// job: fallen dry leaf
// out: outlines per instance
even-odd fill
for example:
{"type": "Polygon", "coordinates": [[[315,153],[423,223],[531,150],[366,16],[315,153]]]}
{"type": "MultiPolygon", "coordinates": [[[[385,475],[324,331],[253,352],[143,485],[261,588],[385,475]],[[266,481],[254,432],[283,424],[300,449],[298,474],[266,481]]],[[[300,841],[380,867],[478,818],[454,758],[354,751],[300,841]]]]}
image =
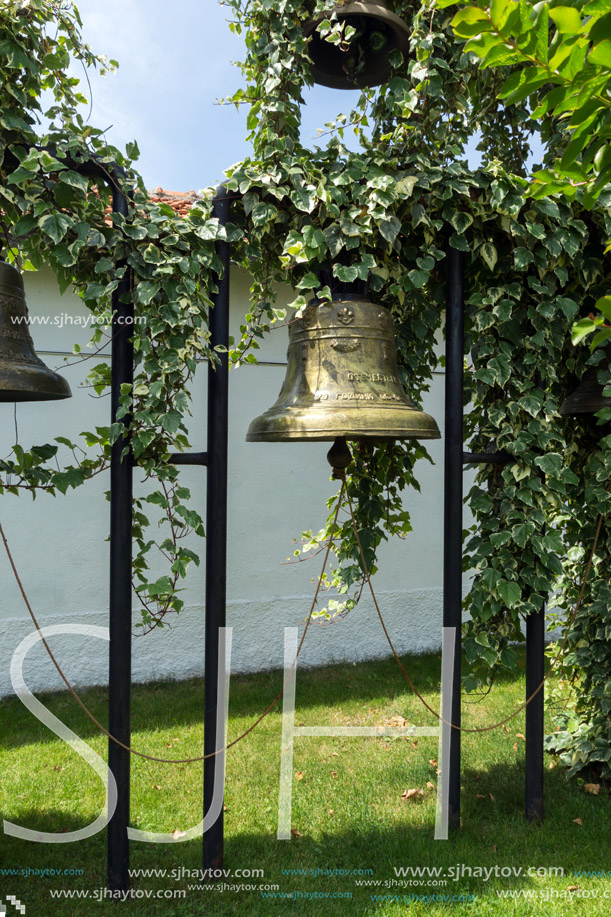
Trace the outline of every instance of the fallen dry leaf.
{"type": "Polygon", "coordinates": [[[337,772],[333,771],[331,771],[331,774],[332,778],[337,778],[337,772]]]}
{"type": "Polygon", "coordinates": [[[186,832],[178,829],[174,829],[171,836],[175,840],[176,840],[184,836],[185,836],[186,832]]]}
{"type": "Polygon", "coordinates": [[[505,724],[503,724],[502,727],[505,732],[509,732],[510,731],[508,726],[505,724]]]}
{"type": "Polygon", "coordinates": [[[403,717],[399,715],[395,715],[388,720],[388,725],[390,726],[403,727],[408,725],[407,720],[403,717]]]}
{"type": "Polygon", "coordinates": [[[295,774],[296,781],[297,780],[299,781],[302,780],[304,775],[303,772],[299,771],[295,774]]]}
{"type": "Polygon", "coordinates": [[[581,886],[577,885],[571,885],[567,887],[568,892],[569,891],[575,891],[581,888],[581,886]]]}
{"type": "Polygon", "coordinates": [[[477,793],[479,794],[476,794],[476,798],[479,799],[484,799],[486,798],[485,795],[481,794],[477,793]]]}
{"type": "Polygon", "coordinates": [[[598,795],[600,793],[601,785],[593,783],[584,784],[584,789],[586,793],[594,795],[598,795]]]}
{"type": "Polygon", "coordinates": [[[514,743],[512,747],[514,748],[512,749],[517,751],[518,746],[517,743],[518,742],[514,743]]]}
{"type": "Polygon", "coordinates": [[[334,815],[334,810],[332,809],[330,809],[329,812],[330,815],[334,815]]]}
{"type": "Polygon", "coordinates": [[[423,788],[414,788],[406,790],[402,793],[401,798],[405,800],[418,796],[423,796],[424,792],[423,788]]]}
{"type": "Polygon", "coordinates": [[[526,741],[524,735],[520,733],[516,733],[516,738],[522,739],[522,740],[526,741]]]}
{"type": "Polygon", "coordinates": [[[54,771],[59,772],[63,771],[65,769],[63,766],[59,766],[59,765],[54,767],[54,771]]]}
{"type": "Polygon", "coordinates": [[[415,750],[418,746],[418,743],[416,739],[415,741],[412,741],[412,746],[415,750]]]}
{"type": "Polygon", "coordinates": [[[296,828],[291,828],[291,834],[296,837],[303,836],[301,832],[296,828]]]}
{"type": "Polygon", "coordinates": [[[332,756],[337,756],[340,754],[336,752],[334,752],[333,751],[332,756]]]}
{"type": "Polygon", "coordinates": [[[498,847],[495,843],[494,845],[493,843],[492,848],[494,852],[498,852],[498,847]]]}
{"type": "Polygon", "coordinates": [[[435,789],[435,785],[430,781],[428,781],[426,785],[427,788],[430,789],[434,790],[435,789]]]}
{"type": "Polygon", "coordinates": [[[583,823],[581,819],[582,818],[577,817],[577,818],[573,820],[573,822],[579,825],[582,825],[583,823]]]}
{"type": "Polygon", "coordinates": [[[154,789],[161,790],[162,788],[162,786],[158,784],[152,784],[152,787],[150,787],[154,789]]]}
{"type": "Polygon", "coordinates": [[[223,811],[225,812],[227,811],[227,807],[225,803],[223,806],[223,811]]]}
{"type": "Polygon", "coordinates": [[[550,770],[556,767],[556,763],[552,761],[552,762],[549,763],[548,769],[550,769],[550,770]]]}
{"type": "Polygon", "coordinates": [[[436,759],[429,759],[429,764],[433,767],[437,767],[437,765],[438,763],[436,759]]]}
{"type": "Polygon", "coordinates": [[[495,802],[495,798],[493,794],[491,793],[489,794],[491,801],[495,802]]]}

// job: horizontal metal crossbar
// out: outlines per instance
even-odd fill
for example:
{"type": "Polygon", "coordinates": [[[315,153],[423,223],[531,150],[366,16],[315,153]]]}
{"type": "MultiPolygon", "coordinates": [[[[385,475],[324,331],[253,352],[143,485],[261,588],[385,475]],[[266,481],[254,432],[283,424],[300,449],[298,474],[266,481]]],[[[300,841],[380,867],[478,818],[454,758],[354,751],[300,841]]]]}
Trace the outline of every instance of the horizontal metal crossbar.
{"type": "Polygon", "coordinates": [[[477,463],[508,464],[515,460],[515,457],[503,451],[498,451],[489,453],[485,452],[479,453],[463,452],[462,457],[463,464],[477,463]]]}

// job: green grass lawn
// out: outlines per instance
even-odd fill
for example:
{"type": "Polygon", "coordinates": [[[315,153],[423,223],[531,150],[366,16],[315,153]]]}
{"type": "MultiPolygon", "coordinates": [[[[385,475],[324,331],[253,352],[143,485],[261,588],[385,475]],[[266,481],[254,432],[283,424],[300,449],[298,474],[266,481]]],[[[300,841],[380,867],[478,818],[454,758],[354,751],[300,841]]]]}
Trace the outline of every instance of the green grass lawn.
{"type": "MultiPolygon", "coordinates": [[[[227,885],[275,885],[281,894],[295,892],[293,899],[264,897],[261,890],[188,889],[199,882],[185,871],[201,868],[202,838],[173,846],[132,842],[131,863],[133,869],[167,869],[168,876],[133,878],[134,899],[119,903],[91,899],[105,885],[105,832],[77,844],[38,844],[3,835],[0,845],[0,899],[13,894],[26,905],[26,915],[172,915],[369,914],[435,914],[606,915],[611,911],[611,883],[607,878],[576,877],[576,871],[611,871],[611,825],[608,795],[592,796],[565,780],[561,767],[545,762],[545,823],[541,826],[527,824],[523,816],[524,752],[524,713],[503,728],[478,735],[463,735],[462,829],[447,841],[434,841],[437,738],[297,738],[295,743],[292,826],[299,832],[288,841],[276,840],[282,711],[279,706],[254,732],[228,752],[225,824],[225,869],[264,870],[263,878],[226,878],[227,885]],[[443,879],[397,875],[396,868],[425,867],[441,868],[443,879]],[[532,867],[561,867],[563,876],[507,875],[508,870],[532,867]],[[6,870],[78,870],[76,875],[8,875],[6,870]],[[521,890],[559,897],[501,899],[496,892],[521,890]],[[89,890],[90,899],[53,899],[52,890],[89,890]],[[145,899],[146,892],[185,890],[183,899],[145,899]],[[447,900],[393,899],[372,896],[448,896],[447,900]],[[425,793],[403,800],[404,791],[416,788],[425,793]],[[379,886],[356,885],[357,881],[379,881],[379,886]],[[473,900],[451,900],[455,896],[475,896],[473,900]],[[345,897],[309,898],[326,893],[345,897]]],[[[1,702],[0,793],[2,818],[28,828],[57,832],[72,831],[95,820],[103,805],[103,788],[95,772],[64,743],[55,737],[14,698],[1,702]]],[[[434,719],[413,696],[392,658],[386,661],[299,671],[297,682],[297,725],[388,725],[393,717],[405,717],[410,725],[434,725],[434,719]]],[[[203,687],[200,680],[133,687],[133,745],[158,756],[185,757],[202,754],[203,687]]],[[[202,764],[165,765],[132,758],[132,826],[151,831],[185,830],[202,820],[202,764]]],[[[229,739],[239,735],[281,689],[281,672],[231,677],[229,739]]],[[[521,704],[524,694],[523,658],[516,677],[499,677],[491,694],[476,703],[465,697],[464,725],[483,725],[500,719],[521,704]]],[[[67,694],[41,696],[40,700],[103,757],[107,744],[67,694]]],[[[433,655],[402,659],[429,703],[437,706],[441,657],[433,655]]],[[[105,723],[106,691],[95,689],[83,692],[85,703],[105,723]]]]}

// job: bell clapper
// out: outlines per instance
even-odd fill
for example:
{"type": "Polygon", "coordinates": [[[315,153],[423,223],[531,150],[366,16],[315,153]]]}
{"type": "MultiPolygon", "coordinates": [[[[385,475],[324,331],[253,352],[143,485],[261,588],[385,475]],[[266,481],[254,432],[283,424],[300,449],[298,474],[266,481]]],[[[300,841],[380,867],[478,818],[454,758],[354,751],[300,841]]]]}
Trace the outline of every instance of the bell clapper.
{"type": "Polygon", "coordinates": [[[332,469],[332,478],[336,480],[344,480],[346,470],[352,460],[352,455],[349,447],[344,437],[337,437],[327,455],[327,459],[332,469]]]}

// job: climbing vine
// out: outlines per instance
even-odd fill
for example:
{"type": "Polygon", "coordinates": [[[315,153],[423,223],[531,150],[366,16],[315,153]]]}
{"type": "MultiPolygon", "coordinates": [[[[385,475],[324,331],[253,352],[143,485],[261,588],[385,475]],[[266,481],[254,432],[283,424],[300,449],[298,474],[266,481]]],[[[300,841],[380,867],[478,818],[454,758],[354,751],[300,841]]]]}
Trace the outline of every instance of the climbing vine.
{"type": "MultiPolygon", "coordinates": [[[[158,484],[147,497],[135,500],[135,537],[138,548],[134,563],[134,586],[142,601],[143,625],[161,624],[165,613],[183,607],[176,587],[197,555],[180,542],[189,529],[203,535],[202,519],[189,505],[189,490],[178,483],[177,469],[168,462],[170,452],[189,448],[185,421],[190,409],[189,385],[199,358],[214,358],[208,345],[207,317],[219,265],[213,243],[221,235],[208,198],[195,203],[187,218],[180,218],[171,207],[151,201],[132,163],[139,152],[134,142],[125,153],[107,145],[103,133],[87,123],[83,114],[87,100],[81,93],[78,80],[66,72],[73,58],[87,67],[113,68],[116,64],[95,56],[81,38],[79,13],[70,3],[16,0],[0,6],[1,127],[0,148],[0,212],[5,259],[28,271],[48,264],[55,273],[62,293],[72,283],[93,316],[93,347],[98,348],[108,341],[112,295],[127,272],[136,311],[145,315],[145,322],[133,325],[136,367],[133,387],[124,386],[117,423],[84,432],[79,443],[63,437],[26,451],[17,443],[11,455],[0,462],[1,489],[10,493],[67,492],[109,468],[110,448],[124,430],[123,417],[132,412],[130,431],[134,458],[146,476],[158,484]],[[111,188],[118,181],[131,202],[128,218],[109,218],[111,188]],[[149,574],[148,555],[156,543],[168,561],[168,573],[153,580],[149,574]],[[149,537],[147,511],[160,508],[168,533],[157,543],[149,537]],[[91,162],[108,171],[108,183],[86,178],[86,165],[91,162]],[[41,107],[44,92],[51,93],[53,102],[43,114],[41,107]]],[[[90,383],[100,397],[110,388],[110,365],[102,360],[90,374],[90,383]]]]}
{"type": "MultiPolygon", "coordinates": [[[[230,27],[244,37],[243,85],[227,100],[245,107],[253,155],[227,171],[225,185],[236,197],[228,230],[233,258],[252,275],[251,300],[229,358],[233,367],[256,360],[257,343],[284,315],[274,300],[279,282],[294,289],[289,318],[310,300],[367,283],[370,297],[393,314],[402,383],[418,405],[440,363],[438,340],[443,328],[447,245],[465,253],[467,286],[467,442],[474,451],[501,449],[511,456],[507,466],[480,466],[468,500],[475,521],[465,546],[465,567],[474,575],[466,601],[465,650],[469,665],[466,686],[475,689],[499,665],[512,668],[525,617],[556,593],[558,613],[565,616],[579,586],[597,514],[607,507],[611,438],[585,422],[559,418],[558,406],[589,364],[598,365],[601,382],[610,376],[601,354],[571,345],[571,327],[587,317],[609,287],[603,252],[611,221],[604,195],[585,206],[579,188],[571,199],[528,199],[525,162],[534,125],[525,102],[506,107],[497,96],[513,65],[482,71],[451,31],[452,13],[430,1],[398,0],[391,5],[411,31],[409,55],[391,52],[388,82],[362,91],[352,111],[338,114],[314,148],[305,147],[299,132],[303,89],[313,81],[303,24],[315,17],[322,38],[354,53],[349,72],[359,74],[359,35],[335,17],[333,0],[223,0],[231,14],[230,27]],[[475,128],[481,130],[482,167],[470,169],[464,149],[475,128]]],[[[149,198],[135,167],[136,144],[121,153],[85,121],[79,85],[66,71],[71,57],[89,66],[109,66],[83,45],[78,12],[68,4],[7,0],[1,4],[0,205],[6,256],[28,270],[50,263],[63,289],[72,283],[96,318],[109,315],[112,293],[128,269],[135,308],[147,321],[134,327],[136,378],[124,395],[117,424],[88,431],[79,444],[64,439],[26,451],[18,446],[0,464],[3,490],[65,492],[107,469],[111,444],[123,433],[128,415],[135,459],[157,487],[136,503],[134,579],[146,629],[162,624],[165,613],[182,608],[177,588],[197,554],[181,545],[189,529],[203,535],[203,525],[169,460],[170,452],[188,448],[189,390],[198,359],[213,359],[206,323],[220,266],[214,248],[222,232],[211,211],[212,191],[201,195],[185,218],[149,198]],[[118,166],[131,201],[128,219],[108,219],[109,191],[71,166],[89,160],[118,166]],[[166,537],[158,541],[150,535],[149,514],[158,510],[166,520],[166,537]],[[166,574],[153,580],[151,549],[159,547],[169,567],[166,574]],[[39,102],[45,89],[54,93],[48,126],[43,127],[39,102]]],[[[579,733],[579,766],[611,757],[607,655],[609,540],[606,527],[599,543],[585,600],[564,663],[575,694],[573,719],[555,741],[572,754],[579,733]]],[[[417,484],[417,462],[429,456],[421,442],[356,443],[348,483],[368,567],[374,572],[380,541],[397,534],[410,540],[409,493],[417,484]]],[[[320,614],[344,614],[356,606],[365,574],[351,524],[345,520],[337,538],[337,562],[326,584],[340,593],[320,614]]],[[[99,395],[109,390],[110,368],[103,362],[90,377],[99,395]]],[[[329,523],[319,534],[306,533],[297,553],[315,550],[329,535],[329,523]]],[[[96,329],[94,345],[103,344],[104,328],[96,329]]],[[[328,506],[333,519],[337,497],[328,506]]]]}

